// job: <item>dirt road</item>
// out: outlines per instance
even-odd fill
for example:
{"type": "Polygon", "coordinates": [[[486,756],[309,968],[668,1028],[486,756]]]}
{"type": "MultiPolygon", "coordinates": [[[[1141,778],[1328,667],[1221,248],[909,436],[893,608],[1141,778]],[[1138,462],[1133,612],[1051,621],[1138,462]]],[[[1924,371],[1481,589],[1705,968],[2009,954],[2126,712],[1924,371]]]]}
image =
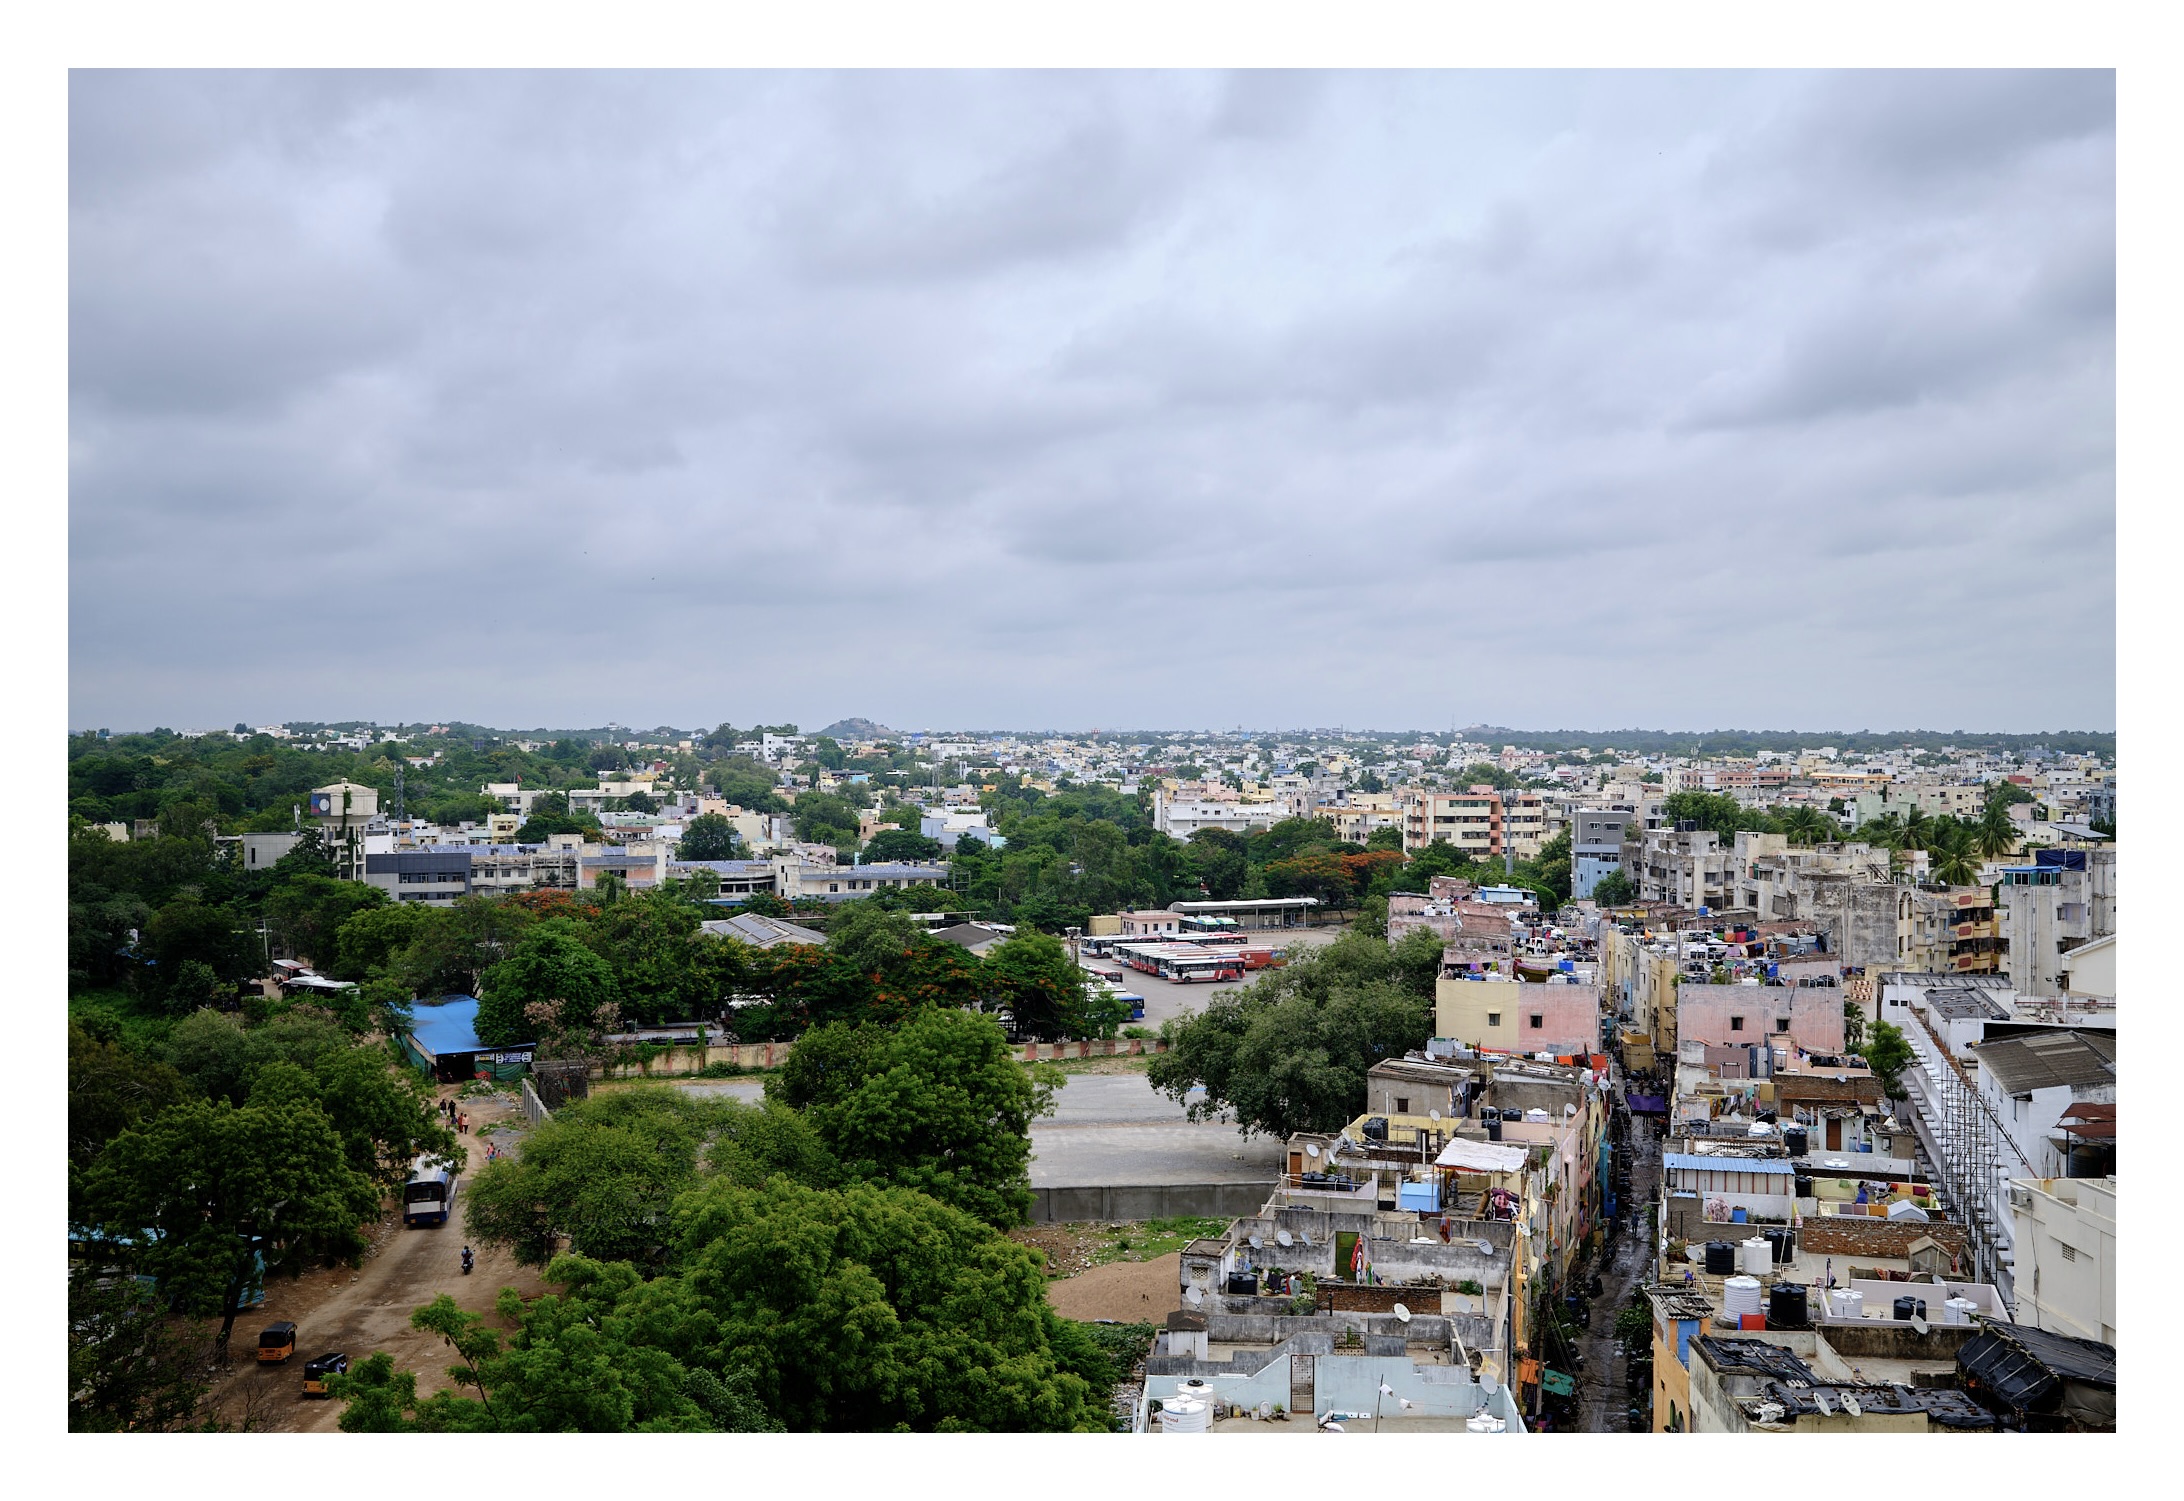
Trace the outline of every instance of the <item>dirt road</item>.
{"type": "MultiPolygon", "coordinates": [[[[461,1271],[461,1197],[458,1191],[456,1216],[445,1228],[405,1228],[394,1205],[370,1231],[371,1246],[360,1267],[317,1270],[295,1279],[269,1278],[264,1307],[238,1318],[231,1345],[233,1369],[216,1390],[215,1400],[226,1421],[264,1431],[293,1432],[335,1431],[342,1403],[300,1396],[303,1362],[327,1351],[344,1351],[355,1361],[384,1349],[399,1367],[417,1372],[420,1395],[453,1386],[445,1371],[455,1357],[438,1337],[410,1328],[410,1314],[445,1291],[463,1308],[490,1315],[500,1288],[510,1285],[528,1299],[545,1289],[535,1270],[518,1267],[504,1250],[475,1244],[476,1270],[466,1277],[461,1271]],[[259,1366],[254,1358],[258,1330],[281,1319],[295,1322],[299,1333],[295,1357],[282,1364],[259,1366]]],[[[506,1098],[467,1101],[472,1127],[523,1125],[521,1111],[506,1098]]],[[[486,1140],[506,1152],[517,1138],[512,1130],[464,1137],[473,1168],[484,1160],[486,1140]]],[[[450,1085],[440,1090],[443,1099],[456,1093],[450,1085]]]]}

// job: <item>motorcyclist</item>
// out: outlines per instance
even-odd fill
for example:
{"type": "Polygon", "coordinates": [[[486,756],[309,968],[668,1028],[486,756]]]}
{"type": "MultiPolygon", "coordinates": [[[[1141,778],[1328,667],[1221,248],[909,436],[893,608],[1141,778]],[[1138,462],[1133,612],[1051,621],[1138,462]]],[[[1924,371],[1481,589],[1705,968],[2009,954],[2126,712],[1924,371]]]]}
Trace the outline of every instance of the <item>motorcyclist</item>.
{"type": "Polygon", "coordinates": [[[472,1249],[466,1245],[462,1248],[461,1259],[462,1270],[464,1274],[469,1274],[473,1270],[474,1258],[472,1249]]]}

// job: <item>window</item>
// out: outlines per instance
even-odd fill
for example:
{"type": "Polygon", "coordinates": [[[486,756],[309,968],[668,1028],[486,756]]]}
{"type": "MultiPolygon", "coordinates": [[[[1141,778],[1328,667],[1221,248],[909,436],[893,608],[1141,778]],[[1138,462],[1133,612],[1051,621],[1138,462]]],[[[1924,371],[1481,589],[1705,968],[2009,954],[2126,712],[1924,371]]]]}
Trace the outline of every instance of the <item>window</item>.
{"type": "Polygon", "coordinates": [[[1777,1033],[1789,1033],[1791,1025],[1791,1018],[1784,1017],[1777,1019],[1775,1029],[1777,1033]]]}
{"type": "Polygon", "coordinates": [[[1534,1013],[1530,1015],[1530,1026],[1535,1029],[1543,1029],[1544,1025],[1544,1015],[1540,1013],[1534,1013]]]}
{"type": "Polygon", "coordinates": [[[1488,1012],[1486,1018],[1488,1027],[1499,1027],[1501,1024],[1501,1013],[1497,1012],[1488,1012]]]}
{"type": "Polygon", "coordinates": [[[1394,1102],[1394,1113],[1398,1115],[1406,1115],[1410,1113],[1410,1103],[1407,1097],[1395,1097],[1394,1102]]]}
{"type": "Polygon", "coordinates": [[[1741,1016],[1732,1016],[1730,1019],[1730,1031],[1742,1031],[1744,1026],[1744,1018],[1741,1016]]]}

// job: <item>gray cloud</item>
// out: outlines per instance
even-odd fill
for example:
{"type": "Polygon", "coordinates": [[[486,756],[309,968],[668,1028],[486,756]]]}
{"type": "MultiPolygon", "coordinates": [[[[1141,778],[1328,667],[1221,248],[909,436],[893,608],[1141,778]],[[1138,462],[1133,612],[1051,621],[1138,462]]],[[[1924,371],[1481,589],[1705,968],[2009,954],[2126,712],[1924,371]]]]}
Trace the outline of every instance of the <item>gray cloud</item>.
{"type": "Polygon", "coordinates": [[[873,717],[893,723],[1810,724],[2112,725],[2114,719],[2114,87],[2110,74],[76,74],[71,91],[71,718],[84,725],[445,714],[506,723],[873,717]]]}

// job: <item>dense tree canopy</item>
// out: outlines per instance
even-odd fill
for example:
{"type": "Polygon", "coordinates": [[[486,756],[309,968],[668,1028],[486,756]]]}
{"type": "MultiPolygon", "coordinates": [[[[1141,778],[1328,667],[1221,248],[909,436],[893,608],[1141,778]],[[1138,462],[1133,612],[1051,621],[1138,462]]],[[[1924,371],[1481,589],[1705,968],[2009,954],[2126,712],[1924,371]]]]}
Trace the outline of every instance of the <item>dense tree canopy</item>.
{"type": "Polygon", "coordinates": [[[1215,997],[1200,1015],[1165,1022],[1161,1033],[1170,1050],[1154,1058],[1147,1073],[1154,1087],[1187,1106],[1196,1120],[1233,1110],[1243,1132],[1279,1135],[1338,1129],[1356,1115],[1372,1064],[1422,1047],[1433,1033],[1432,996],[1442,946],[1437,935],[1421,929],[1396,946],[1356,933],[1309,952],[1245,988],[1215,997]],[[1203,1100],[1187,1101],[1197,1084],[1207,1089],[1203,1100]]]}

